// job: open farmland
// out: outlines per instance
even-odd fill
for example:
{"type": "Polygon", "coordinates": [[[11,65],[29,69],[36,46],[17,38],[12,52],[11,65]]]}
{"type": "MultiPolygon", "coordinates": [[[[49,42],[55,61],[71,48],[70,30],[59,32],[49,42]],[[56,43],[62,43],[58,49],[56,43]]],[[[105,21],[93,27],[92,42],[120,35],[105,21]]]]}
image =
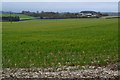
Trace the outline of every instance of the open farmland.
{"type": "Polygon", "coordinates": [[[47,67],[63,65],[71,66],[78,65],[104,65],[108,63],[119,61],[118,56],[118,24],[117,19],[51,19],[47,20],[38,20],[24,21],[9,23],[11,22],[3,22],[3,66],[4,68],[9,67],[34,67],[47,67]]]}

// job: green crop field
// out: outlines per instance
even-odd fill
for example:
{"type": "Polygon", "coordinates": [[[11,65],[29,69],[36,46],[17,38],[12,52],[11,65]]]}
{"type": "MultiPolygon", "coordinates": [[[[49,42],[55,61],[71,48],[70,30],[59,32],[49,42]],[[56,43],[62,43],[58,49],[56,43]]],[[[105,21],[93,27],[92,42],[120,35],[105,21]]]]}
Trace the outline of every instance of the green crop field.
{"type": "Polygon", "coordinates": [[[3,22],[3,45],[2,43],[3,48],[3,52],[2,56],[3,62],[3,68],[8,67],[44,67],[61,66],[65,65],[69,66],[80,65],[105,65],[109,63],[119,61],[118,56],[118,20],[116,19],[50,19],[48,20],[38,20],[24,21],[9,23],[11,22],[3,22]]]}
{"type": "MultiPolygon", "coordinates": [[[[11,16],[19,16],[21,20],[22,19],[34,19],[36,17],[29,16],[22,14],[11,14],[11,16]]],[[[7,14],[2,14],[2,16],[10,16],[10,14],[9,14],[5,13],[7,14]]]]}

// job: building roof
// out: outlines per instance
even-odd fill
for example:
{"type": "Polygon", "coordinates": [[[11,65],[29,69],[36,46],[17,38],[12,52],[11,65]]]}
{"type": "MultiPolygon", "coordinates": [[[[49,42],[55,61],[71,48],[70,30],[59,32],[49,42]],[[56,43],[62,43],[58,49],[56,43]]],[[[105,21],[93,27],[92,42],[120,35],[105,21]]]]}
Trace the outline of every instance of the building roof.
{"type": "Polygon", "coordinates": [[[96,13],[98,12],[92,11],[82,11],[79,13],[96,13]]]}

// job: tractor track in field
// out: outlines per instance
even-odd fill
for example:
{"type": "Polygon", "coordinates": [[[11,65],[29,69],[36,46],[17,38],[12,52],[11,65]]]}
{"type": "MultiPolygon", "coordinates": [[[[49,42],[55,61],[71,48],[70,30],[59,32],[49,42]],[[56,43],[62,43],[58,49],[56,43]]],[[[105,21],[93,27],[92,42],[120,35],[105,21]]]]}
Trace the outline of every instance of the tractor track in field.
{"type": "Polygon", "coordinates": [[[120,62],[117,62],[117,63],[106,65],[108,66],[97,67],[99,66],[95,67],[97,66],[84,66],[83,65],[84,69],[76,69],[80,66],[64,66],[53,68],[42,68],[44,69],[40,68],[4,68],[2,74],[2,76],[0,76],[4,79],[9,78],[15,78],[13,79],[18,78],[114,78],[112,79],[116,78],[120,78],[119,70],[120,70],[117,66],[118,66],[119,63],[120,65],[120,62]]]}

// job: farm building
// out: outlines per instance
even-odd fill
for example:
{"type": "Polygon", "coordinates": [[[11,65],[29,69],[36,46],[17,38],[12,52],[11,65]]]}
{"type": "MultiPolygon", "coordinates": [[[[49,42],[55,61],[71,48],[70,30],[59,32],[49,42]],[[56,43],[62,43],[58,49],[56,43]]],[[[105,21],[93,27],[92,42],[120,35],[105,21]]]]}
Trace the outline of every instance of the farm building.
{"type": "Polygon", "coordinates": [[[100,17],[100,13],[93,11],[81,11],[80,13],[82,17],[89,18],[96,18],[100,17]]]}

